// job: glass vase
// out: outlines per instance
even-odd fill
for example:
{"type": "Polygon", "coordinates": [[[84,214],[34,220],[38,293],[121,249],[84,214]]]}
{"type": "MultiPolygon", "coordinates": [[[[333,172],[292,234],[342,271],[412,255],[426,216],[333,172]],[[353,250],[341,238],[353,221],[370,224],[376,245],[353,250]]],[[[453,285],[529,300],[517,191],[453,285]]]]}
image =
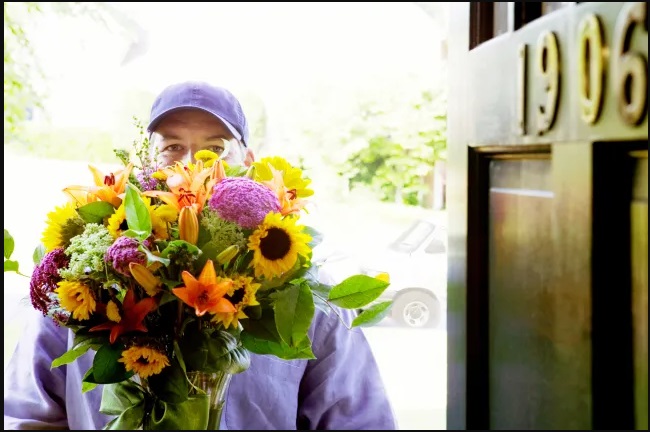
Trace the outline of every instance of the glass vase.
{"type": "Polygon", "coordinates": [[[188,378],[194,387],[190,389],[191,394],[207,394],[209,401],[209,413],[207,430],[219,430],[222,416],[225,405],[227,392],[232,376],[232,374],[221,372],[214,373],[208,372],[193,371],[187,373],[188,378]]]}

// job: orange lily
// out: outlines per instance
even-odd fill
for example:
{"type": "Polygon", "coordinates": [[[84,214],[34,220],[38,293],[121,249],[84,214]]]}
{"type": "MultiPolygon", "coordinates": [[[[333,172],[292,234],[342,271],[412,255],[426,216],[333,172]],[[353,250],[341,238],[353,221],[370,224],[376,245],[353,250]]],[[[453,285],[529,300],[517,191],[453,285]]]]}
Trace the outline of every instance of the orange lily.
{"type": "Polygon", "coordinates": [[[119,336],[127,332],[136,331],[146,332],[149,330],[142,324],[143,318],[157,307],[157,302],[153,297],[148,297],[136,303],[135,302],[133,290],[128,290],[124,298],[123,305],[123,313],[119,322],[109,321],[91,328],[89,331],[93,331],[110,330],[110,335],[109,340],[112,345],[119,336]]]}
{"type": "Polygon", "coordinates": [[[95,197],[97,199],[111,203],[115,207],[119,207],[123,198],[127,181],[133,168],[133,164],[129,163],[125,168],[105,174],[95,167],[91,165],[89,165],[95,184],[94,186],[81,186],[75,185],[65,188],[64,192],[68,193],[74,199],[79,199],[80,193],[84,192],[95,197]]]}
{"type": "Polygon", "coordinates": [[[204,167],[203,161],[199,160],[195,165],[187,166],[180,162],[176,162],[174,165],[159,170],[162,175],[166,177],[166,183],[171,192],[163,191],[144,191],[143,195],[159,198],[164,202],[172,206],[180,212],[183,207],[190,206],[194,207],[197,214],[200,214],[206,201],[218,179],[215,173],[216,164],[208,168],[204,167]]]}
{"type": "Polygon", "coordinates": [[[281,210],[280,211],[283,216],[290,214],[297,214],[304,208],[307,203],[305,200],[298,198],[296,190],[290,190],[286,188],[283,177],[282,171],[277,170],[273,167],[269,167],[273,175],[273,179],[266,181],[261,181],[261,183],[269,187],[277,196],[281,206],[281,210]]]}
{"type": "Polygon", "coordinates": [[[187,271],[183,271],[181,276],[186,286],[172,289],[173,294],[179,298],[189,306],[194,308],[197,316],[202,316],[207,312],[214,313],[229,313],[236,312],[235,306],[223,296],[231,289],[233,282],[231,279],[225,279],[217,278],[214,266],[212,260],[207,261],[197,280],[192,274],[187,271]]]}

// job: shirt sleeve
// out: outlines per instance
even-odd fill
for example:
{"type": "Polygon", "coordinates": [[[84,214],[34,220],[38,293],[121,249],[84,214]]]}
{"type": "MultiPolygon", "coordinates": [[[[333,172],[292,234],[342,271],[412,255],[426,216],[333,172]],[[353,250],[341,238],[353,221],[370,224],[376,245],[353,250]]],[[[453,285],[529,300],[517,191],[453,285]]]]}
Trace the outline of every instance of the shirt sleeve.
{"type": "Polygon", "coordinates": [[[369,344],[361,329],[357,328],[350,329],[340,321],[342,320],[349,325],[354,317],[354,312],[347,310],[337,309],[328,314],[317,312],[312,340],[312,349],[316,358],[308,362],[300,387],[297,426],[299,430],[396,430],[396,423],[394,414],[383,384],[379,369],[369,344]]]}
{"type": "Polygon", "coordinates": [[[67,349],[67,329],[58,326],[50,319],[35,311],[30,311],[23,332],[12,357],[5,369],[4,382],[4,430],[43,429],[69,429],[65,411],[65,374],[66,366],[50,369],[52,360],[63,354],[67,349]]]}

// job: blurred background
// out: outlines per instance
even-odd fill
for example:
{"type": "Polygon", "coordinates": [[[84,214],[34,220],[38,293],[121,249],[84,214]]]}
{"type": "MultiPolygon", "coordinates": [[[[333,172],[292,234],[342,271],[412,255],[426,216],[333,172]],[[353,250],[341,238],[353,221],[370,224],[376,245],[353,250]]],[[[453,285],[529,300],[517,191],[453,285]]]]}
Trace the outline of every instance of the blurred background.
{"type": "MultiPolygon", "coordinates": [[[[377,357],[401,429],[445,429],[446,396],[446,214],[445,207],[446,111],[446,41],[448,26],[448,2],[344,3],[230,3],[4,2],[4,185],[5,203],[4,226],[16,240],[14,256],[22,273],[30,275],[33,249],[38,244],[47,212],[64,201],[63,186],[90,183],[89,162],[102,167],[118,166],[112,149],[129,147],[138,134],[134,119],[146,124],[153,99],[167,84],[195,78],[230,88],[240,99],[251,126],[251,145],[258,158],[278,153],[305,170],[315,191],[313,210],[302,219],[324,233],[325,240],[315,255],[336,279],[359,271],[369,274],[388,271],[392,282],[386,295],[394,300],[392,314],[376,327],[364,329],[377,357]]],[[[25,314],[30,312],[27,278],[5,272],[5,366],[20,336],[25,314]]]]}

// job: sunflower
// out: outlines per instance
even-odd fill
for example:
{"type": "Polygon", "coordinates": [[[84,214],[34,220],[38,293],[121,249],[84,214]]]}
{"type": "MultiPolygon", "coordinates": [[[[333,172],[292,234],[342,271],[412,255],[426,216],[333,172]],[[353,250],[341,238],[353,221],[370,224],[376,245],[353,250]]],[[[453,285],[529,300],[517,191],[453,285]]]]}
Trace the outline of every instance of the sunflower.
{"type": "Polygon", "coordinates": [[[47,253],[57,248],[61,247],[65,248],[73,237],[82,233],[84,229],[84,223],[77,213],[75,208],[75,204],[71,202],[65,205],[57,207],[47,215],[46,227],[43,232],[41,240],[47,253]]]}
{"type": "Polygon", "coordinates": [[[163,368],[170,365],[168,357],[163,353],[157,350],[147,347],[133,346],[122,352],[122,356],[118,361],[123,362],[127,371],[132,371],[137,374],[143,379],[145,379],[153,375],[159,374],[163,368]]]}
{"type": "Polygon", "coordinates": [[[215,313],[212,322],[221,322],[227,330],[231,325],[236,328],[240,318],[241,319],[249,318],[243,311],[244,307],[259,305],[259,303],[256,299],[255,295],[261,284],[253,282],[253,278],[241,275],[232,276],[233,284],[231,288],[224,297],[232,303],[236,310],[235,312],[227,313],[215,313]]]}
{"type": "Polygon", "coordinates": [[[120,205],[116,210],[109,218],[107,222],[107,228],[109,232],[114,238],[118,238],[122,232],[128,229],[126,222],[126,213],[124,205],[120,205]]]}
{"type": "Polygon", "coordinates": [[[267,214],[262,224],[253,233],[249,238],[248,247],[255,252],[251,264],[254,268],[256,278],[262,275],[268,279],[281,275],[293,267],[299,254],[306,257],[311,250],[307,243],[312,240],[309,235],[303,232],[304,227],[296,224],[297,219],[289,217],[283,219],[281,214],[272,212],[267,214]]]}
{"type": "MultiPolygon", "coordinates": [[[[178,211],[173,207],[169,205],[152,206],[150,202],[150,198],[142,196],[142,199],[150,213],[153,234],[158,239],[169,239],[168,224],[176,221],[178,217],[178,211]]],[[[127,230],[128,226],[126,222],[126,213],[124,204],[121,204],[116,210],[108,219],[107,228],[113,237],[116,238],[120,236],[122,232],[127,230]]]]}
{"type": "Polygon", "coordinates": [[[60,304],[66,311],[71,312],[74,319],[83,320],[88,320],[90,316],[96,309],[96,301],[89,287],[81,282],[75,281],[59,281],[56,291],[59,297],[60,304]]]}

